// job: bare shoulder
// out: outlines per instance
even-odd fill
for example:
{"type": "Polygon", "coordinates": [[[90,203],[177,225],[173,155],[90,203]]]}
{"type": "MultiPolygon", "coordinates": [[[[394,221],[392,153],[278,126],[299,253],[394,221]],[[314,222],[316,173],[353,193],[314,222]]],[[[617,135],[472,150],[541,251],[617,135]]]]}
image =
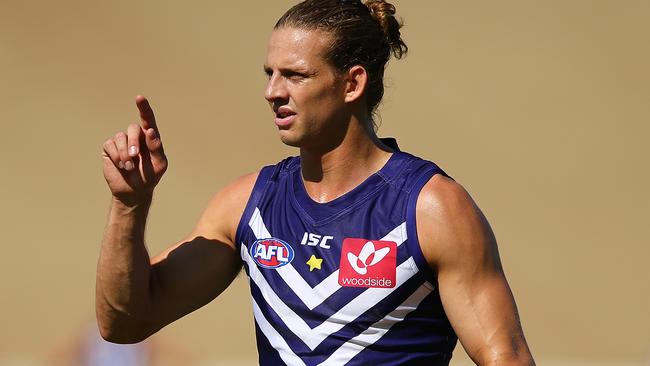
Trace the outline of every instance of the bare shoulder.
{"type": "Polygon", "coordinates": [[[459,183],[437,174],[423,188],[418,198],[416,213],[418,237],[423,254],[436,273],[441,300],[446,313],[465,350],[477,364],[502,364],[535,365],[523,334],[514,298],[504,275],[500,260],[495,237],[486,219],[470,195],[459,183]]]}
{"type": "Polygon", "coordinates": [[[480,261],[487,260],[491,261],[498,260],[498,255],[496,251],[496,241],[488,222],[472,198],[462,185],[451,179],[439,174],[432,177],[423,188],[418,198],[416,210],[416,217],[418,232],[418,238],[424,255],[431,267],[440,269],[443,265],[471,259],[480,261]]]}
{"type": "Polygon", "coordinates": [[[199,235],[208,238],[217,239],[234,247],[235,233],[240,219],[244,211],[258,176],[259,172],[253,172],[239,177],[215,193],[208,203],[192,235],[195,236],[199,235]]]}

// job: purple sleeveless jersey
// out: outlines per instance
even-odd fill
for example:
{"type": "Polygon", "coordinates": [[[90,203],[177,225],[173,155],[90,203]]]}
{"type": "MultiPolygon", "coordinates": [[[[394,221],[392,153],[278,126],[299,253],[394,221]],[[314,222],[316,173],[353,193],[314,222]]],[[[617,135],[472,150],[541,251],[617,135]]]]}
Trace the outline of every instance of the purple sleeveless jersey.
{"type": "Polygon", "coordinates": [[[417,240],[415,214],[417,196],[425,183],[435,174],[445,174],[435,164],[397,150],[383,168],[350,192],[326,204],[316,203],[306,193],[301,176],[300,159],[293,157],[261,170],[237,231],[237,243],[251,287],[260,365],[448,365],[457,340],[442,307],[434,275],[424,259],[417,240]]]}

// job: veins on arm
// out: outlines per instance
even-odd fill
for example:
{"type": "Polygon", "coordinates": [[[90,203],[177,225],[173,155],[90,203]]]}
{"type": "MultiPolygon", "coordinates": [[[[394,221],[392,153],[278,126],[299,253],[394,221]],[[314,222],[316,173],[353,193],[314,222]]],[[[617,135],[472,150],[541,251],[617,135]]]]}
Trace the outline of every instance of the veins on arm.
{"type": "Polygon", "coordinates": [[[480,210],[462,186],[447,177],[436,175],[424,187],[418,199],[417,208],[417,218],[418,236],[423,253],[429,264],[436,272],[441,299],[447,315],[465,350],[476,363],[482,365],[496,364],[529,365],[534,364],[522,330],[514,298],[504,274],[497,247],[496,240],[488,222],[480,210]]]}
{"type": "Polygon", "coordinates": [[[229,286],[241,269],[241,261],[235,245],[235,232],[257,177],[256,173],[239,178],[214,196],[203,213],[191,235],[184,241],[170,248],[151,260],[152,266],[151,286],[153,302],[156,307],[155,312],[158,323],[156,328],[161,327],[197,309],[213,300],[229,286]]]}
{"type": "Polygon", "coordinates": [[[138,244],[129,244],[137,254],[139,265],[129,267],[124,264],[120,274],[110,264],[125,256],[106,257],[103,261],[107,270],[98,272],[101,274],[108,273],[119,280],[116,285],[98,287],[98,318],[103,335],[107,340],[120,343],[132,343],[141,341],[168,324],[208,303],[226,289],[236,276],[241,268],[241,260],[234,244],[234,235],[257,175],[253,174],[239,179],[216,194],[208,205],[194,231],[184,240],[172,246],[156,257],[150,259],[142,241],[138,239],[138,244]],[[117,303],[105,294],[108,290],[119,295],[117,303]],[[131,275],[138,280],[135,286],[130,282],[126,275],[131,275]],[[128,272],[138,272],[136,277],[128,272]]]}

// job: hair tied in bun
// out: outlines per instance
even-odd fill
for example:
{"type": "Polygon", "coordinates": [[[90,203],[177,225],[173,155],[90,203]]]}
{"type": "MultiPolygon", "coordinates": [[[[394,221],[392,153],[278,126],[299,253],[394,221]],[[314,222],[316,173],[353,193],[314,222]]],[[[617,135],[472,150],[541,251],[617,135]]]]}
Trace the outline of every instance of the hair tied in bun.
{"type": "Polygon", "coordinates": [[[399,59],[406,55],[408,49],[401,37],[400,30],[402,23],[395,18],[396,11],[395,6],[383,0],[304,0],[287,11],[276,23],[275,28],[290,27],[327,33],[331,42],[324,57],[335,69],[343,72],[355,65],[363,66],[369,76],[365,93],[368,112],[374,114],[384,95],[384,88],[383,81],[385,68],[391,56],[399,59]]]}

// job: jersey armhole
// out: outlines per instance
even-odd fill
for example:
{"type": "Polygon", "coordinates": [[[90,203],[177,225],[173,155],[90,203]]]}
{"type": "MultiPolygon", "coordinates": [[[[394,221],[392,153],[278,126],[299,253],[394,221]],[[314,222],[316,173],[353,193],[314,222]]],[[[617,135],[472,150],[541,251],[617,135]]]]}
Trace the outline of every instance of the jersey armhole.
{"type": "Polygon", "coordinates": [[[235,236],[237,251],[241,250],[240,246],[243,234],[254,211],[266,190],[269,179],[275,171],[276,166],[266,166],[260,170],[252,191],[247,203],[244,211],[239,221],[235,236]]]}
{"type": "Polygon", "coordinates": [[[429,265],[425,258],[420,245],[417,232],[417,224],[416,217],[417,201],[421,191],[424,186],[434,175],[439,174],[447,176],[441,169],[436,166],[421,174],[416,180],[410,192],[407,204],[406,221],[407,239],[407,247],[410,253],[413,257],[418,268],[423,274],[426,280],[433,284],[436,284],[436,275],[429,265]]]}

